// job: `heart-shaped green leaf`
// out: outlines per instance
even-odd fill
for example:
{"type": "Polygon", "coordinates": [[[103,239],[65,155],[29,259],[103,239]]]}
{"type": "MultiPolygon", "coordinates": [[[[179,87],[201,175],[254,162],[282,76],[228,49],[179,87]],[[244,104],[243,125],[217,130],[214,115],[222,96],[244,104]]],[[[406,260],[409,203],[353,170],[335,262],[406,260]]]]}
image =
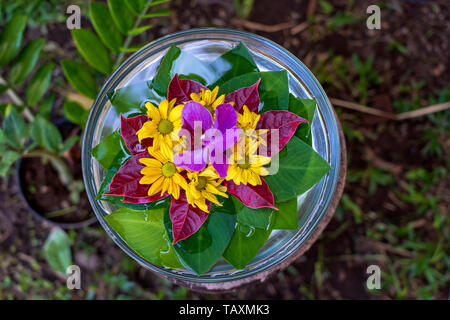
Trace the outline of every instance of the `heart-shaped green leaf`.
{"type": "Polygon", "coordinates": [[[273,229],[288,230],[295,230],[299,228],[298,223],[298,216],[297,197],[293,197],[293,198],[287,201],[276,203],[276,205],[279,210],[274,215],[274,221],[273,229]]]}
{"type": "Polygon", "coordinates": [[[245,74],[231,79],[220,86],[219,94],[227,94],[237,90],[238,89],[245,86],[250,86],[260,79],[262,79],[258,86],[258,92],[263,105],[260,113],[270,110],[287,110],[289,105],[289,90],[288,79],[286,70],[280,71],[254,72],[245,74]]]}
{"type": "Polygon", "coordinates": [[[110,13],[108,9],[105,5],[97,1],[93,1],[89,3],[89,13],[93,25],[95,30],[104,44],[112,50],[117,53],[123,45],[123,37],[117,28],[113,21],[110,13]]]}
{"type": "Polygon", "coordinates": [[[110,225],[122,238],[126,243],[142,257],[152,263],[163,266],[173,268],[181,268],[182,266],[179,261],[171,243],[166,233],[164,225],[164,207],[147,210],[134,210],[125,208],[121,208],[104,218],[110,225]]]}
{"type": "Polygon", "coordinates": [[[40,67],[33,76],[26,90],[26,98],[28,105],[33,106],[39,102],[48,89],[50,84],[52,73],[55,66],[51,63],[49,63],[40,67]]]}
{"type": "MultiPolygon", "coordinates": [[[[220,86],[229,80],[236,77],[241,76],[245,74],[255,72],[260,72],[253,58],[247,48],[243,43],[239,43],[236,47],[226,52],[210,64],[212,67],[220,77],[211,87],[220,86]]],[[[242,84],[239,88],[244,86],[242,84]]],[[[255,81],[251,84],[253,84],[257,81],[255,81]]]]}
{"type": "Polygon", "coordinates": [[[26,26],[27,16],[17,15],[12,18],[4,27],[0,36],[0,67],[2,67],[12,60],[17,53],[22,43],[23,33],[26,26]]]}
{"type": "Polygon", "coordinates": [[[153,88],[152,81],[145,81],[129,85],[108,93],[108,96],[114,109],[118,115],[122,114],[126,117],[128,117],[132,114],[139,114],[146,113],[147,111],[144,105],[146,101],[149,101],[156,105],[158,105],[160,101],[164,99],[164,97],[159,96],[153,88]]]}
{"type": "Polygon", "coordinates": [[[98,91],[97,85],[95,80],[91,74],[89,68],[86,66],[73,60],[67,59],[61,61],[61,65],[63,69],[64,74],[73,88],[83,95],[89,98],[94,99],[96,98],[98,91]]]}
{"type": "Polygon", "coordinates": [[[9,73],[9,81],[12,86],[16,86],[22,83],[31,72],[35,66],[38,60],[40,54],[45,42],[45,38],[39,38],[31,41],[23,48],[15,60],[13,64],[9,73]]]}
{"type": "Polygon", "coordinates": [[[307,191],[322,179],[332,167],[316,152],[306,143],[295,136],[293,136],[284,149],[279,159],[279,165],[278,172],[274,175],[268,175],[265,179],[274,195],[276,202],[280,202],[288,200],[307,191]]]}
{"type": "Polygon", "coordinates": [[[115,160],[117,160],[120,156],[124,163],[127,158],[131,156],[125,144],[121,135],[120,130],[117,130],[112,133],[106,137],[95,147],[91,151],[91,153],[94,157],[100,164],[104,169],[110,169],[115,160]]]}
{"type": "Polygon", "coordinates": [[[71,31],[73,39],[78,50],[86,61],[94,68],[104,74],[108,76],[111,72],[113,67],[111,58],[109,52],[95,34],[89,30],[85,29],[75,29],[71,31]]]}
{"type": "Polygon", "coordinates": [[[307,120],[308,120],[308,123],[301,123],[298,127],[296,131],[295,135],[310,145],[312,145],[311,127],[316,107],[316,100],[312,99],[302,99],[295,96],[289,93],[289,111],[294,113],[307,120]]]}
{"type": "MultiPolygon", "coordinates": [[[[223,207],[216,207],[212,209],[206,221],[199,230],[188,238],[178,242],[174,246],[175,250],[182,264],[187,268],[192,270],[199,275],[209,270],[219,259],[228,245],[235,229],[236,217],[234,213],[234,207],[230,199],[226,199],[224,203],[223,207]]],[[[164,219],[167,232],[171,241],[173,241],[172,226],[170,219],[169,210],[167,210],[164,219]]]]}
{"type": "Polygon", "coordinates": [[[204,85],[212,83],[216,77],[216,74],[214,70],[210,65],[183,51],[174,45],[172,45],[162,60],[161,63],[153,80],[153,84],[156,91],[163,96],[167,96],[168,88],[171,79],[177,74],[179,74],[180,79],[188,79],[198,81],[204,85]],[[197,76],[201,74],[201,77],[197,76]]]}

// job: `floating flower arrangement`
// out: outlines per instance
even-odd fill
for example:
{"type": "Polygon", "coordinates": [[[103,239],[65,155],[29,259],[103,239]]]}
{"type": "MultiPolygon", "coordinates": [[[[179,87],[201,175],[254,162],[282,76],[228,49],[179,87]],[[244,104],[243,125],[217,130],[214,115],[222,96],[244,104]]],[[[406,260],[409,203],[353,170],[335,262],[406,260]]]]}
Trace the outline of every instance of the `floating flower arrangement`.
{"type": "Polygon", "coordinates": [[[109,224],[136,253],[154,264],[170,268],[185,268],[199,275],[206,272],[222,258],[238,269],[243,269],[250,263],[267,241],[273,230],[298,230],[298,197],[319,182],[330,171],[330,166],[312,147],[311,123],[315,112],[316,100],[301,99],[289,92],[288,76],[286,70],[261,72],[244,44],[241,43],[212,62],[202,61],[173,45],[164,56],[153,79],[127,86],[109,93],[109,100],[120,118],[120,128],[102,140],[91,152],[106,172],[96,199],[112,203],[118,209],[104,218],[109,224]]]}

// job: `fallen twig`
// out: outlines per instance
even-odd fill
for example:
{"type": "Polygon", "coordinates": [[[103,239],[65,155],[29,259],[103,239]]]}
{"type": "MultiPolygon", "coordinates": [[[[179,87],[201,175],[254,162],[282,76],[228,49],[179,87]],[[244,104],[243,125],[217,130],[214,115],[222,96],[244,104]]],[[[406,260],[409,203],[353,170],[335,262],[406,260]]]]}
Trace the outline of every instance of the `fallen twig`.
{"type": "Polygon", "coordinates": [[[281,31],[285,29],[289,29],[295,26],[295,22],[291,21],[290,22],[286,22],[274,25],[266,25],[246,20],[237,18],[233,18],[235,19],[232,19],[232,23],[236,25],[240,25],[244,27],[252,30],[268,32],[276,32],[281,31]]]}
{"type": "Polygon", "coordinates": [[[337,106],[342,107],[349,109],[376,116],[382,117],[387,119],[399,121],[418,117],[450,109],[450,101],[444,103],[433,105],[428,106],[417,110],[402,113],[398,114],[387,112],[348,101],[334,98],[330,98],[331,103],[337,106]]]}

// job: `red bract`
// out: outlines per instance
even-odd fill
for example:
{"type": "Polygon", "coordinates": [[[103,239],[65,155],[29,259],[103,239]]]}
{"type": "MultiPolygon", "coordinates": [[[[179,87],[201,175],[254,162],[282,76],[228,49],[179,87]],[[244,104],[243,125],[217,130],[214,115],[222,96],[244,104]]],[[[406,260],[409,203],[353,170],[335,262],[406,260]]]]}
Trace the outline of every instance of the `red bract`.
{"type": "Polygon", "coordinates": [[[272,135],[271,130],[267,133],[267,156],[273,156],[283,149],[284,147],[294,134],[296,130],[298,125],[303,122],[308,122],[307,120],[300,117],[295,114],[288,111],[280,110],[273,110],[262,113],[258,123],[256,129],[274,129],[278,129],[278,136],[279,140],[278,143],[275,143],[276,148],[273,151],[271,147],[272,141],[272,135]]]}
{"type": "Polygon", "coordinates": [[[263,207],[269,207],[277,210],[274,204],[274,199],[273,195],[264,179],[261,177],[262,184],[255,186],[247,184],[247,185],[242,184],[237,185],[232,181],[226,181],[225,185],[227,188],[227,192],[233,195],[241,201],[245,206],[256,209],[263,207]]]}
{"type": "Polygon", "coordinates": [[[228,94],[225,98],[225,103],[234,102],[234,107],[236,112],[243,113],[243,107],[245,104],[251,112],[258,113],[259,106],[260,104],[260,100],[258,90],[258,86],[260,82],[260,78],[254,85],[248,87],[244,87],[237,90],[228,94]]]}
{"type": "Polygon", "coordinates": [[[199,93],[203,89],[207,90],[208,89],[198,82],[186,79],[179,79],[178,74],[176,74],[172,79],[169,84],[168,91],[168,100],[170,101],[175,98],[177,99],[177,105],[187,101],[192,100],[190,97],[191,93],[199,93]]]}
{"type": "Polygon", "coordinates": [[[129,151],[130,151],[133,156],[144,151],[150,146],[152,145],[153,139],[149,138],[145,139],[140,143],[138,137],[136,133],[139,129],[141,129],[144,123],[150,119],[146,115],[142,115],[126,119],[121,114],[121,134],[129,151]]]}
{"type": "Polygon", "coordinates": [[[148,192],[150,185],[144,184],[140,184],[139,182],[143,176],[140,172],[145,166],[139,162],[139,159],[144,158],[151,158],[147,151],[145,151],[131,157],[128,161],[123,164],[113,178],[110,184],[108,195],[124,196],[123,202],[134,203],[146,203],[155,201],[167,196],[167,193],[161,197],[160,194],[149,197],[148,192]]]}
{"type": "MultiPolygon", "coordinates": [[[[170,218],[172,222],[173,238],[174,236],[173,245],[177,242],[187,238],[196,232],[201,227],[208,217],[208,213],[205,212],[198,208],[195,208],[188,203],[184,192],[182,192],[178,200],[177,200],[172,197],[172,201],[170,209],[170,218]]],[[[211,205],[209,201],[208,206],[209,210],[211,205]]]]}

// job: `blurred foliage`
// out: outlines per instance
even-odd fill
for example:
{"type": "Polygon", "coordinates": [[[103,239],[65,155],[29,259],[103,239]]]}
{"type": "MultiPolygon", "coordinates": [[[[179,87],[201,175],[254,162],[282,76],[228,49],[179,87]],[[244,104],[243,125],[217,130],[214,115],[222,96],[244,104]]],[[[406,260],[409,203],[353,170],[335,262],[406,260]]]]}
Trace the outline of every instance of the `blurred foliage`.
{"type": "MultiPolygon", "coordinates": [[[[81,59],[65,59],[60,62],[66,79],[77,92],[90,99],[95,99],[99,90],[98,84],[104,80],[103,76],[109,76],[123,61],[128,54],[135,52],[148,43],[146,38],[144,43],[133,44],[133,40],[138,38],[153,28],[153,24],[146,23],[150,18],[170,16],[171,10],[167,8],[159,7],[159,5],[169,2],[169,0],[108,0],[106,5],[99,1],[90,1],[88,9],[89,13],[87,17],[93,26],[94,32],[86,28],[72,30],[71,34],[81,59]]],[[[68,101],[65,105],[63,111],[69,120],[83,127],[87,118],[87,114],[77,115],[82,107],[74,101],[68,101]]]]}
{"type": "Polygon", "coordinates": [[[46,34],[48,32],[47,25],[49,23],[62,22],[66,20],[65,9],[69,1],[53,0],[48,0],[44,1],[40,0],[2,0],[0,3],[0,25],[4,25],[8,21],[15,15],[19,14],[28,16],[27,24],[32,28],[39,27],[42,33],[46,34]]]}

